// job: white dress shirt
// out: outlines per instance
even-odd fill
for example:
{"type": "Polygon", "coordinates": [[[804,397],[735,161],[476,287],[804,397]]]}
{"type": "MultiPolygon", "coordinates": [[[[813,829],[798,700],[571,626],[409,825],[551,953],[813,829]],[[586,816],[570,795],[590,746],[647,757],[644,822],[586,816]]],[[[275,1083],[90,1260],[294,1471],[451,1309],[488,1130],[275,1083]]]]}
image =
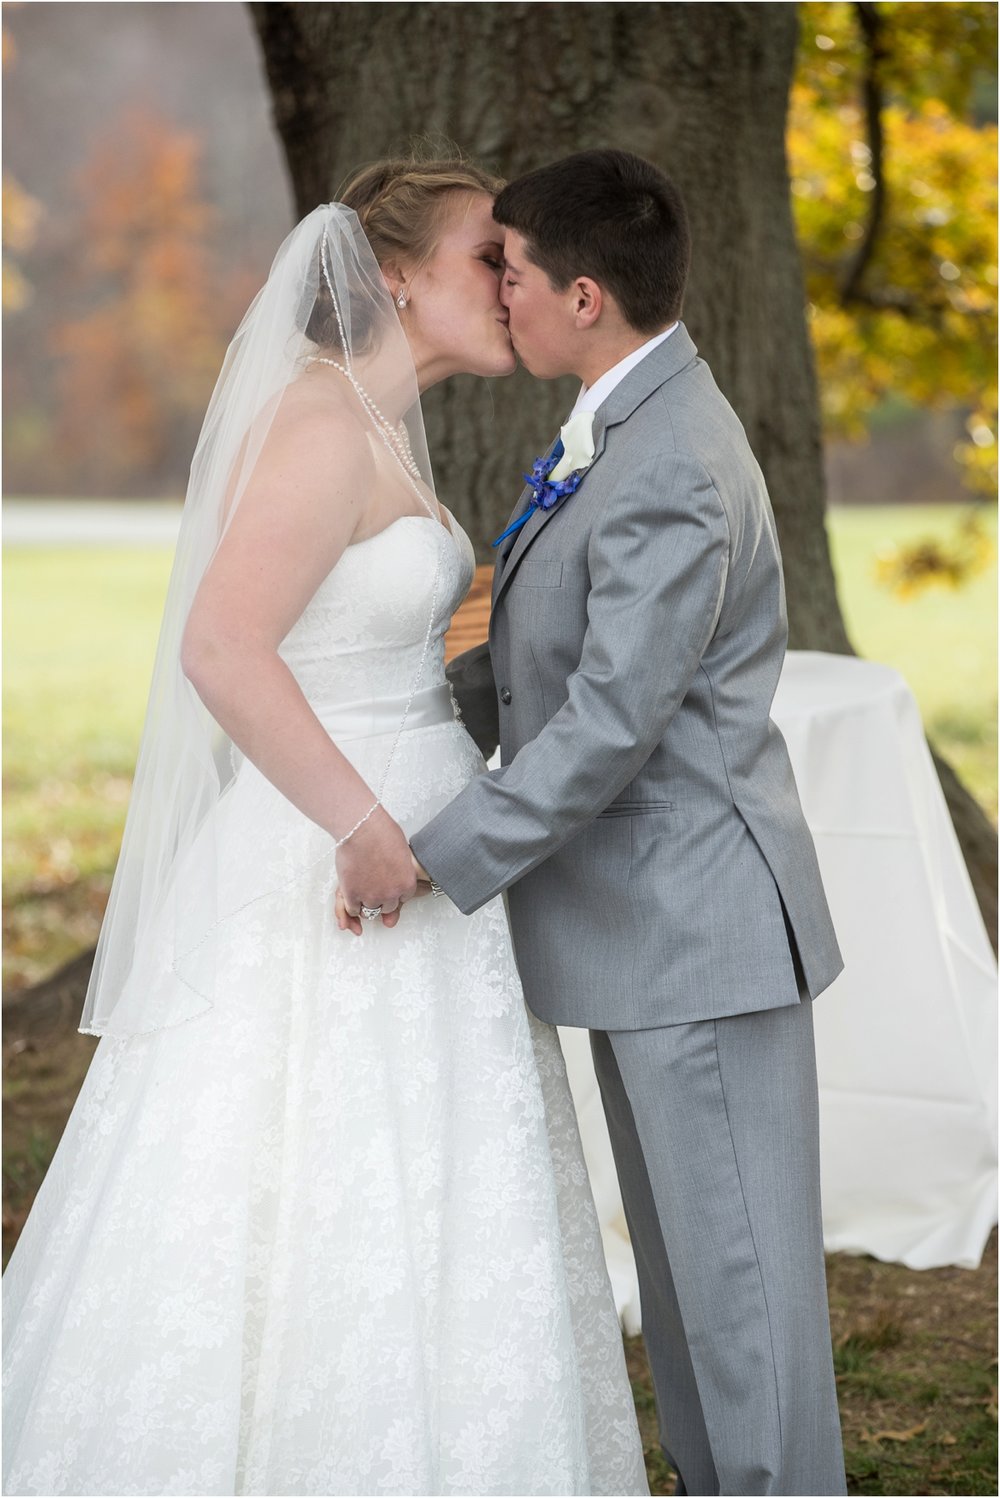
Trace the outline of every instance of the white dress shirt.
{"type": "Polygon", "coordinates": [[[667,339],[679,325],[676,321],[671,327],[655,335],[630,353],[599,377],[591,387],[582,386],[570,416],[574,416],[583,411],[595,412],[627,374],[656,347],[667,339]]]}

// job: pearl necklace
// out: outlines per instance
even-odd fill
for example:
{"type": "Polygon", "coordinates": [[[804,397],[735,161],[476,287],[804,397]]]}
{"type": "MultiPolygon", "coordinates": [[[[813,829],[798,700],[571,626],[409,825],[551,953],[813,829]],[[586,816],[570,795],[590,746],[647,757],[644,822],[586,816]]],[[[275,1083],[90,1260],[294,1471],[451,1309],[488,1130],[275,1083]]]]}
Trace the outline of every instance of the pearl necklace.
{"type": "Polygon", "coordinates": [[[324,356],[312,356],[310,362],[323,364],[333,367],[348,379],[369,415],[373,418],[384,441],[414,483],[414,488],[425,507],[433,516],[433,511],[417,485],[422,477],[412,451],[404,421],[394,427],[385,416],[373,399],[349,369],[338,361],[324,356]]]}

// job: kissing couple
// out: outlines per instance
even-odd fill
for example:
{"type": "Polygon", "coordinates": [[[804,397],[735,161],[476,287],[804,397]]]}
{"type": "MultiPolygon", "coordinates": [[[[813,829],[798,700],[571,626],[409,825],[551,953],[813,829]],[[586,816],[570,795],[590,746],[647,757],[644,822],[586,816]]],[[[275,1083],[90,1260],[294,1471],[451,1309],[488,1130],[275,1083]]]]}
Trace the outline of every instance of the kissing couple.
{"type": "Polygon", "coordinates": [[[657,166],[620,150],[590,150],[505,185],[464,160],[377,162],[293,229],[231,344],[195,453],[125,835],[81,1028],[103,1038],[6,1275],[4,1470],[7,1494],[642,1494],[648,1490],[619,1329],[555,1025],[588,1027],[634,1248],[662,1442],[685,1494],[842,1494],[845,1490],[822,1253],[812,1001],[839,973],[841,959],[783,739],[768,716],[787,642],[780,555],[766,488],[743,431],[680,320],[691,243],[682,196],[657,166]],[[475,574],[473,543],[435,497],[420,408],[422,392],[455,374],[510,375],[518,360],[539,380],[574,374],[582,387],[559,437],[539,459],[498,543],[489,642],[444,667],[444,635],[475,574]]]}

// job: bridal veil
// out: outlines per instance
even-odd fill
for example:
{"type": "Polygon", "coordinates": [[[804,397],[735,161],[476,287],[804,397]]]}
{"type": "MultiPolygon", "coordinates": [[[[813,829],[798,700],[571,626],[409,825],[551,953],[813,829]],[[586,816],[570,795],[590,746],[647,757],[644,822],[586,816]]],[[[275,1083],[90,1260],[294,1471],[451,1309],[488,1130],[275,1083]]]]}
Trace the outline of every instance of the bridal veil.
{"type": "MultiPolygon", "coordinates": [[[[124,1036],[158,1030],[192,1018],[211,1007],[215,985],[213,932],[230,917],[217,875],[216,812],[239,770],[240,751],[212,718],[181,669],[181,640],[195,593],[242,500],[284,399],[317,358],[341,371],[372,441],[386,445],[404,473],[398,505],[437,514],[413,360],[391,295],[355,212],[335,202],[317,208],[299,223],[279,248],[266,283],[247,311],[226,354],[195,451],[165,608],[124,836],[79,1030],[87,1034],[124,1036]]],[[[257,891],[255,901],[286,888],[307,872],[290,862],[284,883],[257,891]]],[[[333,889],[335,844],[331,837],[327,855],[333,889]]]]}

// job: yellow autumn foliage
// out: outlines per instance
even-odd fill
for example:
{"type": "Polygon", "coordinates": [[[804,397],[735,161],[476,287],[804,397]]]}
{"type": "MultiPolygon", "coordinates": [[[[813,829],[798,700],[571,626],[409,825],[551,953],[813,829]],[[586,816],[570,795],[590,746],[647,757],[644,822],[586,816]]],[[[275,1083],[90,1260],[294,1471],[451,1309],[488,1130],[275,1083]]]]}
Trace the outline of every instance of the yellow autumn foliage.
{"type": "Polygon", "coordinates": [[[31,288],[20,262],[21,257],[30,249],[35,240],[42,213],[42,205],[26,191],[9,172],[4,172],[2,184],[2,235],[4,248],[2,263],[2,306],[5,313],[17,311],[31,299],[31,288]]]}
{"type": "Polygon", "coordinates": [[[976,492],[995,492],[997,473],[997,130],[981,108],[995,74],[996,7],[984,5],[879,4],[885,50],[879,73],[883,102],[885,204],[873,254],[863,277],[864,299],[844,301],[846,272],[866,234],[875,186],[863,104],[863,82],[867,59],[852,5],[819,3],[801,6],[800,62],[790,102],[787,141],[795,216],[806,276],[810,327],[816,353],[826,431],[855,438],[864,436],[871,411],[888,399],[925,408],[959,407],[970,411],[967,440],[955,452],[965,483],[976,492]]]}

